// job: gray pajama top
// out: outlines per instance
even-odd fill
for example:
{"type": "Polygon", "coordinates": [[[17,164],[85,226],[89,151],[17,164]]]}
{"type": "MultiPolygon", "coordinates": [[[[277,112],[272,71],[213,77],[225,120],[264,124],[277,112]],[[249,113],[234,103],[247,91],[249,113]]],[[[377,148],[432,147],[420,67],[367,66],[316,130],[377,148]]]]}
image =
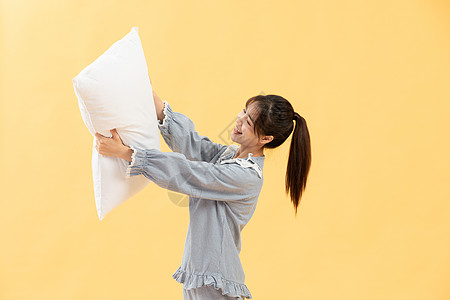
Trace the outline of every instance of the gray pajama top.
{"type": "Polygon", "coordinates": [[[265,156],[255,157],[250,152],[247,158],[233,158],[239,146],[235,145],[228,146],[212,142],[209,138],[198,134],[193,123],[186,115],[173,111],[168,103],[164,101],[164,120],[158,125],[163,138],[173,152],[163,152],[157,149],[142,149],[129,145],[133,149],[132,160],[128,165],[126,177],[143,175],[159,186],[169,190],[189,195],[189,210],[190,218],[181,265],[172,276],[177,281],[183,284],[184,290],[210,285],[217,289],[222,289],[222,294],[243,299],[240,297],[252,298],[251,294],[244,282],[245,276],[239,257],[241,246],[241,231],[253,215],[263,183],[263,167],[265,156]]]}

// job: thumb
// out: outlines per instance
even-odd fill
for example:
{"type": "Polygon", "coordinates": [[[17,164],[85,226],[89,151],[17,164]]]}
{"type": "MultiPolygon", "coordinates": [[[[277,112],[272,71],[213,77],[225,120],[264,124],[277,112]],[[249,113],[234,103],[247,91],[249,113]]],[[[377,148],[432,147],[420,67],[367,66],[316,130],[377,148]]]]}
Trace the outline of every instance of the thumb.
{"type": "Polygon", "coordinates": [[[111,129],[110,131],[112,135],[112,138],[115,138],[113,139],[117,138],[118,134],[116,130],[117,129],[111,129]]]}

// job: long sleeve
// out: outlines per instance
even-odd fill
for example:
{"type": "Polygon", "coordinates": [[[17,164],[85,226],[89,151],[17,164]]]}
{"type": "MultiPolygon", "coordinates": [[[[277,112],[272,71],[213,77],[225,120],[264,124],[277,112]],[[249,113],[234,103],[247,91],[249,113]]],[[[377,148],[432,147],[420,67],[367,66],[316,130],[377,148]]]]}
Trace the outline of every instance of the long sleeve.
{"type": "Polygon", "coordinates": [[[143,175],[159,186],[169,190],[189,195],[193,197],[197,198],[221,201],[235,201],[251,199],[258,195],[262,185],[262,180],[254,170],[250,168],[244,168],[237,164],[217,164],[201,161],[192,161],[187,159],[183,154],[174,152],[162,152],[157,149],[141,149],[130,146],[133,149],[132,160],[128,167],[126,176],[143,175]]]}
{"type": "Polygon", "coordinates": [[[172,151],[184,154],[187,159],[191,160],[208,162],[212,160],[213,157],[228,146],[212,142],[209,138],[198,134],[192,121],[185,115],[181,113],[174,112],[168,103],[164,100],[164,112],[165,116],[163,121],[158,124],[162,137],[172,151]]]}

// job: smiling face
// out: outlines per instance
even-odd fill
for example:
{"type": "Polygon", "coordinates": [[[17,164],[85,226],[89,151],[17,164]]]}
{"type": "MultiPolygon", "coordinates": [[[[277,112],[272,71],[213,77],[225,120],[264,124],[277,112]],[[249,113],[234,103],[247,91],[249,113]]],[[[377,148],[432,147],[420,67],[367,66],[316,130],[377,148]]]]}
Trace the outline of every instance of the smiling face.
{"type": "Polygon", "coordinates": [[[255,103],[251,103],[238,114],[235,127],[231,135],[231,140],[247,148],[259,149],[266,143],[261,140],[254,129],[254,122],[253,122],[256,118],[258,112],[257,107],[255,103]]]}

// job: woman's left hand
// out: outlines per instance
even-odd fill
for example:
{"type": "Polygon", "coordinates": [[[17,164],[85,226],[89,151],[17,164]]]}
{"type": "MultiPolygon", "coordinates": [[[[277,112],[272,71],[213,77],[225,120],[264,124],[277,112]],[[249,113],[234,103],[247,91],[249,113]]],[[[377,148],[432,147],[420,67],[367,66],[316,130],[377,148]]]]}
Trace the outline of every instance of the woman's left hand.
{"type": "Polygon", "coordinates": [[[121,158],[125,158],[129,156],[128,154],[131,148],[123,144],[123,142],[118,133],[116,129],[111,129],[112,137],[106,137],[96,132],[95,134],[96,140],[96,145],[95,147],[100,154],[107,156],[115,156],[121,158]]]}

